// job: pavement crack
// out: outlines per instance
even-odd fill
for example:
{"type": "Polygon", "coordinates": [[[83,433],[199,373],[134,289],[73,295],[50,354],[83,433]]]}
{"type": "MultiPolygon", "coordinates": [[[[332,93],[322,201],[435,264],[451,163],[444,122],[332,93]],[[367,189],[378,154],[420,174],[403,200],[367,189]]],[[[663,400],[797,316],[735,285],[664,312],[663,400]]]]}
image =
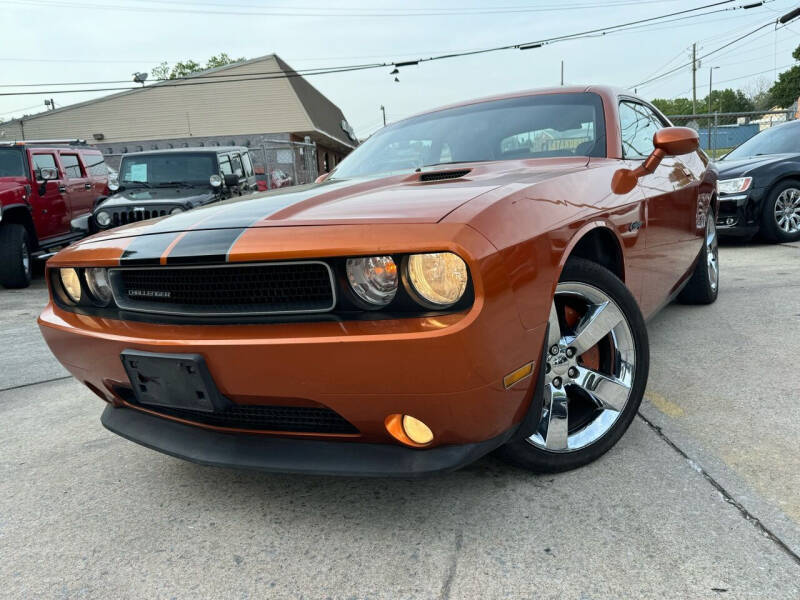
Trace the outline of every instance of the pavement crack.
{"type": "Polygon", "coordinates": [[[40,381],[27,383],[0,389],[0,393],[38,385],[59,381],[64,380],[70,379],[72,378],[71,374],[66,376],[63,376],[40,381]]]}
{"type": "Polygon", "coordinates": [[[754,526],[759,532],[775,544],[797,564],[800,565],[800,556],[768,528],[759,518],[754,515],[731,495],[719,482],[666,435],[662,429],[639,412],[637,416],[667,444],[687,461],[691,467],[705,478],[722,496],[725,501],[736,508],[744,519],[754,526]]]}
{"type": "Polygon", "coordinates": [[[450,562],[447,573],[440,595],[440,600],[448,600],[451,595],[451,587],[456,574],[459,556],[463,543],[463,531],[456,532],[454,550],[450,562]]]}

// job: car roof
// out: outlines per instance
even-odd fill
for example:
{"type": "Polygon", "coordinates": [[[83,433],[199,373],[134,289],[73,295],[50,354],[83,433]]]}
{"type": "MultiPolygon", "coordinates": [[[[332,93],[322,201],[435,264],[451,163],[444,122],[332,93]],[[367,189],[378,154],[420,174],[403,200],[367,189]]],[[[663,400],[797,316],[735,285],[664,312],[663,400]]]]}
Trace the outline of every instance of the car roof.
{"type": "Polygon", "coordinates": [[[190,147],[150,150],[126,153],[122,157],[130,156],[166,154],[181,153],[213,153],[215,154],[236,151],[241,152],[245,152],[249,150],[246,146],[213,146],[211,147],[190,147]]]}
{"type": "Polygon", "coordinates": [[[401,122],[408,119],[445,110],[487,102],[537,95],[578,93],[593,92],[605,98],[624,96],[636,98],[636,96],[625,90],[605,85],[590,85],[576,85],[560,86],[537,88],[478,98],[442,106],[421,112],[396,122],[401,122]]]}

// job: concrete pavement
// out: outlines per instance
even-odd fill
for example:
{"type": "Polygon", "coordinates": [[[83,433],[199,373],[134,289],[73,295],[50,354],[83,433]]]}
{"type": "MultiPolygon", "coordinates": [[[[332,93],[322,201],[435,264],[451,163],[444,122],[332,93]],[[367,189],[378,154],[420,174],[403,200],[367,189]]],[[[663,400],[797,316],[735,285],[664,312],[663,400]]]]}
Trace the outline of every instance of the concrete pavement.
{"type": "Polygon", "coordinates": [[[722,286],[719,302],[709,307],[670,306],[650,323],[651,375],[642,414],[615,448],[594,465],[558,476],[535,476],[489,458],[451,475],[419,481],[283,476],[200,467],[152,452],[106,432],[98,422],[103,403],[72,379],[35,384],[63,373],[44,347],[29,316],[44,303],[42,286],[21,292],[0,291],[0,333],[14,342],[0,346],[0,389],[32,383],[0,392],[0,597],[17,598],[575,598],[800,598],[800,526],[797,401],[800,377],[794,365],[799,348],[800,247],[738,244],[721,248],[722,286]],[[27,349],[25,362],[12,357],[22,344],[27,349]]]}

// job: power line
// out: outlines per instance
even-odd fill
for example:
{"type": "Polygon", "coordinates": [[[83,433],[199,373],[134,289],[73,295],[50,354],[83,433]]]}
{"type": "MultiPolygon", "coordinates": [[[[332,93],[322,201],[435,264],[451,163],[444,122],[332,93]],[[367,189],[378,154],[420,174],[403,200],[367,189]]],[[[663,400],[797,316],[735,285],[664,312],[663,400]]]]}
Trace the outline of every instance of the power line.
{"type": "MultiPolygon", "coordinates": [[[[754,34],[771,25],[775,24],[775,21],[770,21],[743,35],[738,37],[731,41],[697,58],[697,60],[701,60],[718,52],[723,49],[728,47],[754,34]]],[[[691,66],[692,62],[689,62],[674,68],[662,74],[630,86],[627,87],[631,88],[635,87],[637,88],[653,82],[682,69],[688,66],[691,66]]]]}
{"type": "MultiPolygon", "coordinates": [[[[150,12],[203,14],[221,16],[262,16],[303,18],[312,17],[341,18],[380,18],[446,16],[532,13],[622,7],[632,5],[655,3],[659,0],[646,0],[642,2],[634,0],[621,0],[617,2],[565,5],[554,4],[536,7],[524,6],[492,7],[464,7],[456,9],[444,8],[409,9],[342,8],[331,10],[324,7],[299,7],[291,6],[277,7],[273,6],[260,10],[230,10],[234,7],[248,9],[247,5],[234,5],[214,3],[198,4],[173,0],[172,2],[160,2],[154,6],[150,5],[145,8],[150,12]],[[200,6],[221,7],[225,10],[211,10],[198,8],[200,6]],[[191,8],[175,8],[175,6],[191,6],[191,8]]],[[[41,6],[51,8],[77,8],[133,12],[140,12],[144,7],[104,3],[64,2],[41,0],[6,0],[6,4],[14,4],[26,6],[41,6]]]]}
{"type": "MultiPolygon", "coordinates": [[[[721,0],[709,4],[653,17],[644,18],[620,24],[597,28],[528,42],[457,52],[453,52],[407,61],[399,61],[323,68],[298,72],[281,72],[257,76],[237,74],[227,75],[213,74],[192,76],[172,83],[162,82],[147,87],[174,87],[180,85],[199,85],[249,81],[350,72],[393,66],[395,68],[448,59],[483,54],[516,48],[522,50],[537,48],[559,42],[614,33],[639,26],[643,24],[658,21],[662,24],[668,19],[692,13],[729,4],[736,0],[721,0]],[[222,81],[196,81],[212,77],[236,77],[236,79],[227,78],[222,81]]],[[[37,91],[33,92],[1,92],[0,96],[16,96],[21,95],[116,91],[125,91],[142,88],[129,86],[125,87],[37,91]]],[[[740,5],[722,10],[737,10],[745,7],[740,5]]],[[[712,13],[706,12],[692,17],[701,17],[712,13]]]]}
{"type": "MultiPolygon", "coordinates": [[[[714,81],[715,86],[721,84],[748,78],[767,73],[773,71],[772,67],[766,70],[745,75],[720,81],[714,81]]],[[[688,90],[672,97],[674,99],[682,96],[689,93],[692,90],[688,90]]],[[[789,64],[777,68],[781,70],[791,68],[794,64],[789,64]]],[[[708,87],[707,85],[702,87],[708,87]]]]}

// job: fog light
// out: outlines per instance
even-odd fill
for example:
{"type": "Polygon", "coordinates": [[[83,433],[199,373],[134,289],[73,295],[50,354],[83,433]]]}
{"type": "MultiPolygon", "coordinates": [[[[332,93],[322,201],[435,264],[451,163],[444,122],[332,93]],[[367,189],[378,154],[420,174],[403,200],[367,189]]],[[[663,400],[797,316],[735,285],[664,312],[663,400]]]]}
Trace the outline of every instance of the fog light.
{"type": "Polygon", "coordinates": [[[735,224],[735,219],[730,217],[728,217],[725,222],[725,223],[727,226],[731,226],[735,224]]]}
{"type": "Polygon", "coordinates": [[[423,422],[409,415],[404,415],[402,422],[403,428],[405,432],[411,440],[418,444],[429,444],[433,439],[433,434],[430,428],[423,422]]]}
{"type": "Polygon", "coordinates": [[[385,421],[385,425],[388,432],[396,439],[402,443],[409,446],[416,447],[426,446],[432,442],[434,436],[431,430],[424,422],[409,415],[397,414],[392,414],[387,417],[385,421]]]}

